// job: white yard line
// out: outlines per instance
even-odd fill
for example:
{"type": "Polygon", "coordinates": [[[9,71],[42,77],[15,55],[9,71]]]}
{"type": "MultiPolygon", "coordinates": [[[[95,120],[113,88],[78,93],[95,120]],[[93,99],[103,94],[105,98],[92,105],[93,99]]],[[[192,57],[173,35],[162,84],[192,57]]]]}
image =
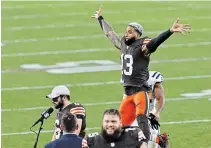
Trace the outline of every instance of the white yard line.
{"type": "MultiPolygon", "coordinates": [[[[69,50],[61,50],[47,51],[36,52],[24,53],[5,54],[2,54],[1,57],[15,57],[30,56],[34,56],[51,55],[65,54],[69,54],[86,53],[94,52],[111,51],[115,51],[115,48],[92,48],[90,49],[85,49],[69,50]]],[[[207,42],[209,41],[205,42],[196,42],[192,43],[178,44],[168,44],[164,45],[166,44],[160,46],[160,48],[182,47],[186,47],[201,46],[206,46],[211,45],[211,42],[207,42]]]]}
{"type": "MultiPolygon", "coordinates": [[[[20,108],[6,109],[1,109],[1,112],[5,112],[16,111],[25,111],[36,110],[40,110],[48,108],[49,107],[43,106],[42,107],[38,107],[24,108],[20,108]]],[[[120,101],[116,101],[114,102],[105,102],[91,103],[85,103],[82,105],[87,106],[92,106],[103,105],[118,104],[119,102],[120,101]]]]}
{"type": "Polygon", "coordinates": [[[168,125],[181,124],[195,123],[200,123],[211,122],[211,119],[207,119],[203,120],[191,120],[179,121],[165,122],[161,122],[161,125],[168,125]]]}
{"type": "MultiPolygon", "coordinates": [[[[5,10],[10,9],[25,9],[38,8],[42,8],[45,7],[43,8],[51,7],[49,8],[58,7],[56,8],[61,7],[69,7],[73,5],[75,5],[75,3],[69,3],[71,2],[65,3],[67,2],[60,2],[62,3],[52,4],[44,3],[29,5],[16,5],[6,6],[2,5],[2,9],[5,10]]],[[[17,4],[19,3],[14,3],[17,4]]],[[[10,11],[12,10],[8,10],[10,11]]]]}
{"type": "MultiPolygon", "coordinates": [[[[13,20],[30,19],[36,19],[45,18],[60,17],[77,16],[91,16],[92,14],[87,12],[83,12],[83,11],[81,12],[73,12],[59,13],[51,14],[47,13],[43,14],[38,14],[24,15],[18,15],[4,16],[2,17],[2,21],[5,20],[13,20]]],[[[126,13],[133,13],[137,14],[139,12],[144,12],[143,11],[147,12],[151,12],[152,10],[151,8],[142,8],[141,11],[139,10],[141,9],[124,10],[121,11],[117,10],[106,10],[102,13],[107,14],[122,14],[123,12],[126,13]]],[[[164,7],[162,8],[153,8],[153,12],[154,11],[167,11],[165,10],[171,11],[175,11],[183,9],[183,8],[168,7],[164,7]]],[[[198,18],[202,16],[196,16],[194,17],[189,17],[192,18],[198,18]]],[[[182,17],[181,19],[183,20],[182,17]]],[[[202,17],[204,17],[203,15],[202,17]]]]}
{"type": "MultiPolygon", "coordinates": [[[[211,57],[200,57],[198,58],[189,58],[179,59],[163,60],[153,60],[152,59],[151,64],[155,64],[168,63],[178,63],[191,62],[206,61],[210,61],[211,59],[211,57]]],[[[1,70],[1,72],[2,74],[13,73],[25,72],[29,72],[31,70],[16,69],[3,69],[5,70],[1,70]]],[[[113,71],[120,70],[121,65],[119,63],[119,66],[117,65],[118,66],[113,69],[110,69],[110,71],[113,71]]],[[[37,70],[33,70],[30,72],[32,72],[37,70]]],[[[40,71],[39,69],[38,71],[40,71]]]]}
{"type": "MultiPolygon", "coordinates": [[[[101,38],[105,38],[105,35],[103,34],[97,34],[95,35],[79,36],[65,36],[55,37],[39,38],[27,38],[23,39],[7,40],[3,40],[2,43],[7,44],[24,43],[36,42],[45,41],[58,41],[71,40],[92,39],[98,38],[97,39],[101,38]]],[[[195,31],[193,28],[192,32],[210,32],[211,30],[211,28],[203,28],[199,29],[195,29],[195,31]]],[[[163,31],[154,31],[150,32],[145,33],[147,34],[158,34],[162,32],[163,31]]]]}
{"type": "Polygon", "coordinates": [[[156,64],[159,63],[180,63],[187,62],[202,61],[210,61],[211,59],[211,57],[201,57],[197,58],[190,58],[178,59],[164,60],[153,60],[150,62],[156,64]]]}
{"type": "MultiPolygon", "coordinates": [[[[1,91],[14,91],[31,90],[42,89],[53,88],[56,84],[55,85],[51,85],[35,86],[28,86],[14,87],[6,88],[2,88],[1,91]]],[[[109,81],[107,82],[97,82],[87,83],[71,84],[64,84],[68,87],[75,87],[92,86],[107,85],[116,84],[120,84],[120,82],[118,81],[109,81]]],[[[165,78],[165,80],[181,80],[196,79],[211,78],[211,75],[195,75],[193,76],[189,76],[173,77],[165,78]]]]}
{"type": "MultiPolygon", "coordinates": [[[[23,15],[18,15],[4,16],[3,15],[2,20],[12,20],[29,19],[38,19],[43,18],[58,17],[75,16],[89,16],[93,15],[92,13],[88,12],[83,12],[84,11],[80,12],[73,12],[59,13],[51,14],[47,13],[43,14],[23,15]]],[[[140,9],[136,9],[122,10],[121,11],[117,10],[106,10],[102,13],[107,14],[122,14],[123,12],[126,13],[136,13],[145,11],[146,12],[151,12],[152,10],[151,8],[142,8],[140,12],[140,9]]],[[[180,10],[183,8],[167,7],[162,7],[158,8],[153,8],[153,12],[154,11],[167,11],[165,10],[171,11],[180,10]]],[[[93,14],[94,13],[95,10],[93,10],[93,14]]],[[[19,7],[20,9],[20,6],[19,7]]]]}
{"type": "MultiPolygon", "coordinates": [[[[92,14],[87,12],[83,12],[83,11],[81,12],[72,12],[62,13],[48,14],[50,13],[42,14],[26,15],[18,15],[8,16],[4,16],[3,15],[2,20],[11,20],[28,19],[37,19],[44,18],[57,17],[61,17],[65,16],[63,17],[72,16],[91,16],[92,14]]],[[[106,14],[120,14],[124,11],[112,10],[108,10],[102,13],[106,14]]],[[[125,13],[136,13],[139,11],[137,10],[124,10],[125,13]]],[[[155,8],[158,10],[164,10],[164,8],[155,8]]],[[[168,9],[171,10],[177,10],[174,8],[170,8],[172,9],[168,9]]],[[[146,11],[151,11],[150,9],[146,9],[146,11]]]]}
{"type": "MultiPolygon", "coordinates": [[[[49,29],[62,28],[67,28],[84,27],[86,28],[91,27],[98,27],[99,25],[98,23],[94,22],[92,23],[88,23],[82,24],[84,23],[80,23],[74,24],[76,23],[69,24],[65,23],[65,24],[52,24],[39,25],[39,24],[31,26],[15,26],[4,28],[2,28],[3,30],[12,31],[30,30],[49,29]]],[[[185,20],[206,20],[211,19],[211,16],[200,16],[196,17],[190,17],[182,18],[183,22],[185,20]]],[[[154,19],[142,20],[137,20],[135,21],[143,23],[146,22],[158,22],[159,20],[160,19],[152,18],[154,19]]],[[[125,24],[125,25],[129,23],[129,19],[128,21],[117,21],[112,23],[112,25],[121,25],[125,24]]],[[[165,21],[172,20],[173,22],[173,19],[165,18],[166,19],[161,19],[165,21]]]]}
{"type": "MultiPolygon", "coordinates": [[[[201,120],[190,120],[178,121],[162,122],[159,124],[164,125],[178,125],[183,124],[198,123],[204,123],[211,122],[211,119],[205,119],[201,120]]],[[[5,136],[20,135],[24,135],[33,134],[35,133],[29,131],[27,132],[23,132],[7,133],[2,133],[1,136],[5,136]]],[[[99,130],[101,128],[99,127],[94,127],[92,128],[86,128],[87,131],[95,130],[99,130]]],[[[42,130],[44,131],[40,131],[43,133],[53,133],[53,130],[42,130]]]]}
{"type": "MultiPolygon", "coordinates": [[[[67,1],[69,2],[63,1],[59,2],[61,3],[55,3],[57,4],[51,3],[53,4],[45,3],[36,3],[32,5],[16,5],[8,6],[2,5],[2,9],[27,9],[49,7],[69,7],[73,5],[78,5],[78,3],[77,2],[73,2],[67,1]]],[[[200,5],[193,3],[195,4],[190,3],[186,4],[188,3],[183,4],[183,2],[180,7],[176,7],[176,9],[184,9],[183,7],[195,9],[203,9],[210,8],[209,6],[205,5],[200,5]]],[[[170,9],[175,9],[175,7],[170,7],[171,6],[167,7],[159,8],[161,9],[168,9],[172,10],[170,9]]],[[[90,4],[94,4],[92,3],[85,3],[86,5],[90,4]]],[[[144,9],[152,9],[150,8],[141,8],[144,9]]],[[[156,7],[155,9],[157,9],[156,7]]],[[[173,5],[173,2],[172,3],[173,5]]]]}
{"type": "MultiPolygon", "coordinates": [[[[60,49],[53,51],[45,51],[45,50],[41,52],[36,52],[26,53],[22,53],[6,54],[2,54],[1,57],[12,57],[27,56],[35,56],[39,55],[37,56],[48,55],[52,55],[65,54],[69,54],[84,53],[94,52],[109,51],[113,51],[116,49],[112,48],[93,48],[89,49],[85,49],[69,50],[58,50],[60,49]]],[[[210,43],[211,45],[211,42],[210,43]]]]}
{"type": "MultiPolygon", "coordinates": [[[[39,110],[43,110],[49,107],[50,106],[41,106],[39,107],[22,108],[18,108],[6,109],[1,109],[1,112],[11,112],[16,111],[14,112],[20,111],[24,111],[39,110]]],[[[82,104],[85,106],[92,106],[107,105],[114,104],[118,104],[121,102],[119,101],[114,101],[110,102],[104,102],[90,103],[86,103],[82,104]]],[[[186,98],[168,98],[167,97],[166,102],[173,101],[179,101],[192,100],[196,100],[202,98],[200,97],[195,97],[189,98],[190,97],[186,98]]]]}
{"type": "Polygon", "coordinates": [[[206,9],[206,8],[210,9],[210,6],[208,5],[206,5],[208,3],[205,3],[205,6],[203,3],[196,3],[198,4],[194,3],[181,3],[181,7],[189,8],[198,9],[206,9]],[[201,5],[202,4],[204,5],[201,5]]]}

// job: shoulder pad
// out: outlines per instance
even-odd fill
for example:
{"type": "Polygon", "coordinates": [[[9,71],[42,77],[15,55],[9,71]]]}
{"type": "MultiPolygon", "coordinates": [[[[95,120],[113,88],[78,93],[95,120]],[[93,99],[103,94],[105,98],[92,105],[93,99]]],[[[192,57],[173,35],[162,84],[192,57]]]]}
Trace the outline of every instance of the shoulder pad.
{"type": "Polygon", "coordinates": [[[124,128],[125,132],[131,132],[136,130],[136,127],[131,127],[133,126],[129,127],[126,127],[124,128]]]}
{"type": "Polygon", "coordinates": [[[71,103],[76,107],[83,107],[83,105],[79,103],[71,103]]]}
{"type": "Polygon", "coordinates": [[[95,137],[100,134],[97,132],[93,132],[95,133],[90,133],[86,135],[88,136],[86,137],[91,138],[95,137]]]}
{"type": "Polygon", "coordinates": [[[125,128],[125,132],[128,132],[132,138],[138,140],[139,141],[143,141],[141,140],[146,139],[141,129],[137,127],[128,127],[130,128],[125,128]]]}
{"type": "Polygon", "coordinates": [[[124,128],[124,130],[125,132],[131,134],[129,135],[133,137],[137,135],[137,129],[139,128],[135,127],[128,127],[124,128]]]}
{"type": "Polygon", "coordinates": [[[88,144],[88,146],[90,146],[94,145],[95,141],[95,138],[100,134],[97,132],[93,133],[90,133],[86,135],[86,139],[88,144]]]}
{"type": "Polygon", "coordinates": [[[154,83],[154,84],[159,82],[163,82],[163,77],[161,73],[156,71],[150,71],[149,73],[149,77],[148,82],[151,86],[152,84],[149,83],[154,83]]]}

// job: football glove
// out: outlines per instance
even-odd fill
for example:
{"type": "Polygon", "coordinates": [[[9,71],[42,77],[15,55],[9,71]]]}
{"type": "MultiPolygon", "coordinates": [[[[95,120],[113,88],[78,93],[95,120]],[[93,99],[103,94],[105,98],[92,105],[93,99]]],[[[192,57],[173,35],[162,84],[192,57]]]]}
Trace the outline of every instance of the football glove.
{"type": "Polygon", "coordinates": [[[149,115],[149,119],[151,124],[152,129],[154,129],[158,130],[158,129],[160,126],[159,122],[157,121],[154,114],[150,113],[149,115]]]}

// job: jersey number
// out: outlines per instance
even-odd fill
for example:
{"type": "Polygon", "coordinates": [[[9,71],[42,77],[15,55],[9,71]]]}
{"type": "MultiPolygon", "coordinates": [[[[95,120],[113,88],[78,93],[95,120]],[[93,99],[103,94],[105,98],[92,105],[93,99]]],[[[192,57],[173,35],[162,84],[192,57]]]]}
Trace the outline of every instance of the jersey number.
{"type": "Polygon", "coordinates": [[[133,66],[133,59],[132,55],[127,54],[123,55],[125,54],[121,54],[122,69],[122,74],[130,76],[131,74],[132,76],[133,66]],[[124,62],[126,66],[125,69],[123,65],[124,65],[124,62]]]}

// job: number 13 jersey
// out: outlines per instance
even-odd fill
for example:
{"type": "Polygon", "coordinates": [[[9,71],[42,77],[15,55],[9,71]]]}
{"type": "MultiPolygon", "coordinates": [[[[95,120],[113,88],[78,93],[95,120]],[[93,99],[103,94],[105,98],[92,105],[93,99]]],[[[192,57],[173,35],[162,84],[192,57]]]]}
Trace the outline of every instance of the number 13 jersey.
{"type": "Polygon", "coordinates": [[[122,71],[122,82],[124,86],[129,86],[142,87],[140,88],[148,86],[147,83],[147,81],[149,77],[149,73],[148,69],[150,58],[149,56],[144,55],[143,51],[142,53],[142,48],[145,43],[150,40],[146,36],[145,38],[141,38],[132,43],[130,46],[127,46],[124,41],[125,40],[124,37],[121,39],[121,53],[122,71]]]}

